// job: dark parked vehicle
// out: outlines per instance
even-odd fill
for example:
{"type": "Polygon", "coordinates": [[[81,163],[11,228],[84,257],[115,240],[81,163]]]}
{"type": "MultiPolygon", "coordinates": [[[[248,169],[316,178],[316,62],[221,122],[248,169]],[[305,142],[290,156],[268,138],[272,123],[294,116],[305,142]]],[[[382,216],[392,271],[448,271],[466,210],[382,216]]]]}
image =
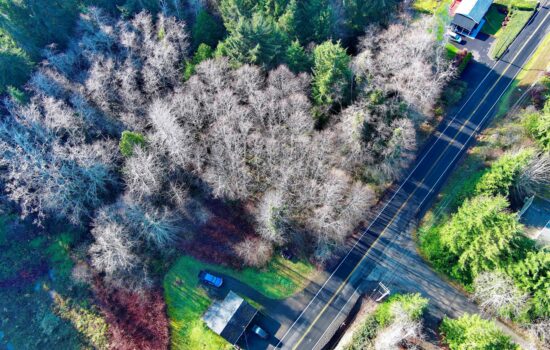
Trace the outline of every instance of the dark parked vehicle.
{"type": "Polygon", "coordinates": [[[294,256],[291,250],[287,248],[285,248],[281,251],[281,255],[284,259],[288,260],[292,260],[294,257],[294,256]]]}
{"type": "Polygon", "coordinates": [[[211,274],[203,270],[201,272],[200,270],[198,277],[201,282],[218,288],[222,286],[223,282],[222,278],[211,274]]]}
{"type": "Polygon", "coordinates": [[[251,329],[253,333],[263,339],[268,339],[269,335],[266,331],[259,326],[257,325],[253,325],[251,329]]]}

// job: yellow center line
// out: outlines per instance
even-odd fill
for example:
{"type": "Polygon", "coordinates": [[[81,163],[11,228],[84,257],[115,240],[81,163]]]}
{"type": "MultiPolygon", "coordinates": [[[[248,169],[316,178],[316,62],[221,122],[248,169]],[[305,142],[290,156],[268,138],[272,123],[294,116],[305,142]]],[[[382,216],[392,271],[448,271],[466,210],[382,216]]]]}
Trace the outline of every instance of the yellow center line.
{"type": "Polygon", "coordinates": [[[326,311],[330,305],[341,291],[354,273],[367,257],[370,252],[387,230],[391,226],[402,210],[416,192],[423,184],[424,181],[447,150],[456,140],[463,130],[486,100],[501,80],[512,66],[514,62],[523,50],[545,22],[550,12],[549,12],[521,47],[503,72],[478,104],[474,110],[456,133],[451,141],[447,145],[445,149],[441,153],[435,162],[434,161],[426,174],[417,185],[414,190],[403,203],[383,230],[367,250],[361,259],[347,276],[333,295],[317,315],[313,321],[292,349],[295,350],[300,345],[316,323],[326,311]]]}

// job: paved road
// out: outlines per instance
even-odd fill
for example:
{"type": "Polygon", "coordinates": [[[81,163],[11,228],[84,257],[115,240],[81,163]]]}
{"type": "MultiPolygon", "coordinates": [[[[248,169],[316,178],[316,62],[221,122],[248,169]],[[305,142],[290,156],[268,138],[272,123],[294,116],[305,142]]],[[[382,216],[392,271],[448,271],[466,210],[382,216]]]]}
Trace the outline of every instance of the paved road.
{"type": "MultiPolygon", "coordinates": [[[[383,262],[386,249],[396,240],[414,218],[425,211],[458,161],[475,139],[475,135],[486,125],[493,115],[498,101],[541,41],[550,26],[550,10],[543,6],[514,42],[501,60],[491,65],[478,65],[465,74],[471,87],[460,106],[450,117],[442,122],[437,131],[424,147],[404,181],[390,193],[386,202],[365,231],[341,261],[334,271],[319,289],[301,313],[279,338],[276,347],[284,349],[321,349],[325,345],[334,329],[335,321],[348,312],[358,295],[357,289],[372,272],[378,260],[383,262]]],[[[393,277],[391,275],[381,278],[382,282],[393,277]]]]}

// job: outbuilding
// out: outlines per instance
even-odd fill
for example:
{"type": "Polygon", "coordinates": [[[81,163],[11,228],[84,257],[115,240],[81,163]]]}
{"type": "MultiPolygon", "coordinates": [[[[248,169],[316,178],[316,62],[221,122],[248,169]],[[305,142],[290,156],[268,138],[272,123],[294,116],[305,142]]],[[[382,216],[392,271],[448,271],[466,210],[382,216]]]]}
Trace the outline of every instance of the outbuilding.
{"type": "Polygon", "coordinates": [[[203,319],[210,329],[221,336],[231,344],[235,346],[257,314],[259,312],[241,297],[231,290],[224,299],[220,301],[215,301],[209,309],[203,314],[203,319]]]}
{"type": "Polygon", "coordinates": [[[472,37],[475,37],[485,22],[484,17],[488,11],[494,0],[462,0],[455,10],[455,14],[451,24],[452,29],[457,33],[472,37]]]}

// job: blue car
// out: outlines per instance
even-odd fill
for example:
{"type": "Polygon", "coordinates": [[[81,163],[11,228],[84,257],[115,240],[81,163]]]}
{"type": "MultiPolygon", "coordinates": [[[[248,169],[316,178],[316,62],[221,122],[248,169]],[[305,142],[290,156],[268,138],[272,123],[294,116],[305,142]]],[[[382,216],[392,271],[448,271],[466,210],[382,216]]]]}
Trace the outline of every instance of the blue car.
{"type": "Polygon", "coordinates": [[[224,280],[220,277],[215,276],[203,270],[201,272],[200,270],[198,277],[201,282],[218,288],[222,286],[224,280]]]}

